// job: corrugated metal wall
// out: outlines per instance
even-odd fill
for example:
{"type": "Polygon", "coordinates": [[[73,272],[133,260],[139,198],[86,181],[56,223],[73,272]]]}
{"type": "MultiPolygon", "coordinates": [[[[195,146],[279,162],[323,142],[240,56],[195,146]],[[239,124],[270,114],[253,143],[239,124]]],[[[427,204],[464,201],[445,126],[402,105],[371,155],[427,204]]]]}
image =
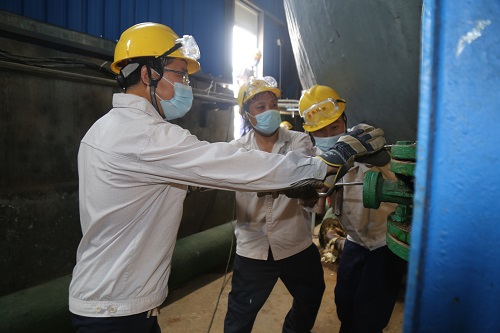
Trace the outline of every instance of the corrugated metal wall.
{"type": "Polygon", "coordinates": [[[230,42],[231,30],[226,28],[233,20],[231,5],[234,1],[222,0],[187,0],[183,1],[173,0],[85,0],[78,1],[65,0],[18,0],[14,1],[1,1],[0,9],[8,12],[65,28],[89,34],[113,41],[117,41],[124,30],[133,25],[140,22],[150,21],[162,23],[168,25],[179,35],[188,34],[194,36],[202,51],[202,69],[204,73],[226,79],[231,79],[230,42]]]}
{"type": "MultiPolygon", "coordinates": [[[[194,36],[201,50],[201,68],[203,73],[228,82],[232,81],[231,54],[232,27],[234,20],[234,0],[100,0],[10,0],[0,2],[0,9],[15,14],[116,42],[124,30],[137,23],[148,21],[158,22],[168,25],[179,35],[187,34],[194,36]]],[[[281,73],[283,85],[283,96],[289,98],[298,98],[301,90],[289,38],[282,0],[267,1],[258,0],[246,2],[261,10],[264,18],[264,75],[270,75],[279,79],[281,73]],[[277,43],[277,39],[282,41],[281,51],[277,43]]]]}

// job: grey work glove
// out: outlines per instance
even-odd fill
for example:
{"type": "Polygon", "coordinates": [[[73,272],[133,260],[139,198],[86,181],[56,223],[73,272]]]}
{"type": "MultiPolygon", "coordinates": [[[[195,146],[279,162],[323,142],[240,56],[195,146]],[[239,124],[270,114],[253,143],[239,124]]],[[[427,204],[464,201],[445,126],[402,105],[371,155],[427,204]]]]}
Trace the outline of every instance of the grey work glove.
{"type": "Polygon", "coordinates": [[[340,137],[339,139],[331,149],[318,156],[323,162],[338,169],[334,182],[335,183],[346,174],[348,170],[352,167],[355,158],[379,151],[384,148],[385,142],[384,133],[382,129],[363,124],[360,124],[358,128],[351,131],[340,137]]]}
{"type": "MultiPolygon", "coordinates": [[[[369,164],[379,167],[387,165],[391,161],[391,157],[389,153],[386,149],[382,149],[376,152],[358,156],[356,156],[355,161],[360,163],[369,164]]],[[[371,130],[375,129],[371,126],[363,123],[361,123],[348,130],[353,131],[360,129],[367,130],[371,130]]]]}

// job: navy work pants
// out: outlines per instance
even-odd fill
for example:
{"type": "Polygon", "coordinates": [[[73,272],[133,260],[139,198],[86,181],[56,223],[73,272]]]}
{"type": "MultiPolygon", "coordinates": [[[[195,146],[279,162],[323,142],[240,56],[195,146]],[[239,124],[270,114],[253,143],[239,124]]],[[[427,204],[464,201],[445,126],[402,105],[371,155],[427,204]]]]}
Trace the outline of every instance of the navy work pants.
{"type": "Polygon", "coordinates": [[[278,279],[281,279],[293,298],[293,304],[284,321],[283,332],[290,333],[299,333],[310,332],[315,322],[325,288],[324,275],[319,252],[315,244],[295,255],[278,261],[273,260],[271,250],[267,261],[251,259],[237,255],[234,261],[232,281],[232,288],[228,300],[228,310],[225,318],[224,333],[236,333],[251,332],[257,315],[269,296],[278,279]]]}
{"type": "Polygon", "coordinates": [[[113,317],[88,317],[71,314],[73,325],[77,333],[161,333],[161,331],[157,321],[157,316],[148,317],[146,312],[129,316],[113,317]]]}
{"type": "Polygon", "coordinates": [[[337,283],[335,289],[335,300],[338,316],[341,322],[340,333],[381,333],[389,322],[401,285],[406,269],[406,261],[398,257],[386,246],[371,251],[353,242],[346,240],[344,248],[340,259],[340,263],[337,275],[337,283]]]}

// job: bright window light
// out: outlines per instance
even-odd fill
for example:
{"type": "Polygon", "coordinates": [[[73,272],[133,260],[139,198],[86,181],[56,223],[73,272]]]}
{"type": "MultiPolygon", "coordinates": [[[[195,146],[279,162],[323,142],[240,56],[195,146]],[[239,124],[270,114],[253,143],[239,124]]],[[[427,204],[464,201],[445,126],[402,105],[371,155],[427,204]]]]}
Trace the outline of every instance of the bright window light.
{"type": "MultiPolygon", "coordinates": [[[[232,53],[233,83],[234,96],[237,97],[240,86],[244,81],[241,80],[241,76],[245,69],[253,66],[255,62],[254,57],[257,46],[257,36],[248,31],[238,26],[233,26],[233,49],[232,53]]],[[[241,136],[242,124],[242,120],[240,115],[238,106],[235,106],[234,111],[234,138],[236,139],[241,136]]]]}

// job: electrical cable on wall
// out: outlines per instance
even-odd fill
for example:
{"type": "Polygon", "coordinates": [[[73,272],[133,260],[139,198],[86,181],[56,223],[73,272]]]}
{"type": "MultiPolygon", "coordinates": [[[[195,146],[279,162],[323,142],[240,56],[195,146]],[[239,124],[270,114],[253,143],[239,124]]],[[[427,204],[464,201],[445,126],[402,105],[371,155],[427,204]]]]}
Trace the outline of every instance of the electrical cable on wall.
{"type": "Polygon", "coordinates": [[[44,68],[55,69],[83,68],[92,69],[104,74],[111,78],[115,78],[115,74],[109,69],[103,66],[103,64],[99,65],[94,63],[78,59],[72,58],[57,57],[51,58],[39,58],[27,56],[10,54],[10,52],[0,49],[0,60],[8,62],[44,68]]]}

